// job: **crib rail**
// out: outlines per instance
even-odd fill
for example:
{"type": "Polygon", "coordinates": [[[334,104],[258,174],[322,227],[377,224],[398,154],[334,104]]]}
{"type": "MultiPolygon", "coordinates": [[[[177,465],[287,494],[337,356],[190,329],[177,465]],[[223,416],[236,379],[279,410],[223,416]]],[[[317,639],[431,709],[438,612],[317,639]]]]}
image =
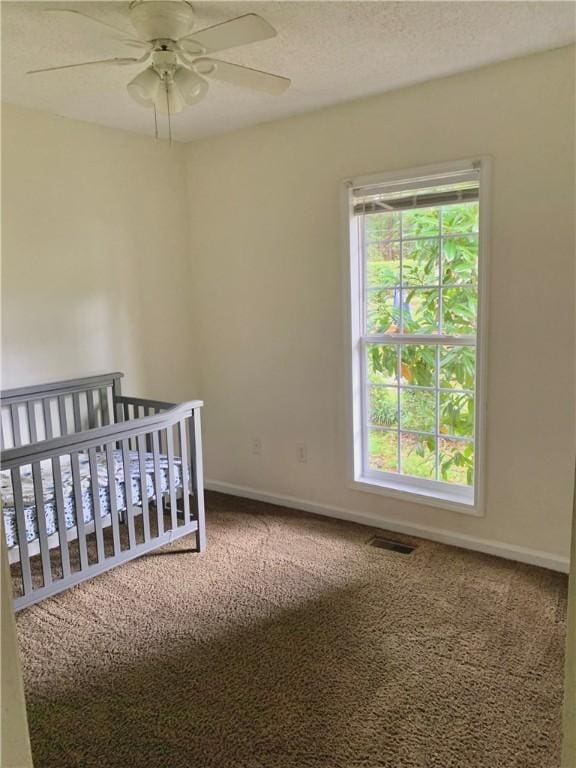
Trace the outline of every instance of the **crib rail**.
{"type": "Polygon", "coordinates": [[[178,405],[117,395],[113,405],[124,413],[124,405],[148,410],[148,415],[14,447],[2,453],[2,470],[9,470],[17,544],[9,548],[9,559],[20,581],[14,607],[18,610],[192,532],[196,534],[196,551],[203,551],[205,544],[204,506],[200,413],[203,402],[196,400],[178,405]],[[33,511],[38,528],[30,537],[26,517],[31,512],[23,497],[23,477],[33,484],[33,511]],[[66,471],[71,479],[66,497],[62,478],[66,471]],[[48,506],[54,531],[47,530],[48,506]],[[85,520],[87,506],[90,514],[85,520]]]}
{"type": "Polygon", "coordinates": [[[114,399],[121,394],[121,371],[98,375],[5,390],[0,395],[0,446],[8,449],[77,432],[114,423],[114,399]]]}

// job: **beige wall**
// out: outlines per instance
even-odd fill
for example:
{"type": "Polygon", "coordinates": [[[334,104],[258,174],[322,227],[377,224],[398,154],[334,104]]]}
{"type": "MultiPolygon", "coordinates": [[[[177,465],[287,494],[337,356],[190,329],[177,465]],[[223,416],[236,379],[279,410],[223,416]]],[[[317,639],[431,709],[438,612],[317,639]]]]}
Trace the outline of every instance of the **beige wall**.
{"type": "Polygon", "coordinates": [[[567,558],[569,547],[574,431],[573,389],[574,149],[574,49],[567,48],[519,59],[426,84],[197,142],[188,146],[189,201],[195,305],[194,326],[200,340],[201,377],[199,394],[205,399],[205,462],[208,479],[346,509],[372,517],[434,528],[567,558]],[[484,519],[407,503],[349,489],[347,482],[346,449],[342,242],[340,181],[350,176],[406,168],[480,155],[493,156],[489,355],[487,509],[484,519]],[[308,444],[308,464],[297,463],[296,443],[308,444]],[[262,456],[252,455],[251,436],[262,437],[262,456]]]}
{"type": "Polygon", "coordinates": [[[183,145],[168,150],[166,143],[122,131],[107,129],[38,112],[2,105],[2,176],[3,198],[2,225],[2,386],[8,387],[119,369],[127,373],[126,391],[170,399],[193,395],[195,387],[190,383],[191,369],[189,306],[192,281],[187,255],[188,234],[183,145]]]}

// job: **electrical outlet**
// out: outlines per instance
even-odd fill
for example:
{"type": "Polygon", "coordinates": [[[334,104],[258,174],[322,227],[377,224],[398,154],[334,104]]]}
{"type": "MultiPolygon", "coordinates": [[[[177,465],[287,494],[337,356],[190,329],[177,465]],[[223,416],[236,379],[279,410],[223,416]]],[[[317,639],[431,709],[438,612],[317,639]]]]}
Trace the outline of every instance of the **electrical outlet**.
{"type": "Polygon", "coordinates": [[[307,453],[307,447],[305,443],[297,444],[297,458],[299,463],[307,463],[308,454],[307,453]]]}
{"type": "Polygon", "coordinates": [[[261,455],[262,451],[262,442],[261,438],[257,437],[253,437],[252,440],[252,453],[255,455],[261,455]]]}

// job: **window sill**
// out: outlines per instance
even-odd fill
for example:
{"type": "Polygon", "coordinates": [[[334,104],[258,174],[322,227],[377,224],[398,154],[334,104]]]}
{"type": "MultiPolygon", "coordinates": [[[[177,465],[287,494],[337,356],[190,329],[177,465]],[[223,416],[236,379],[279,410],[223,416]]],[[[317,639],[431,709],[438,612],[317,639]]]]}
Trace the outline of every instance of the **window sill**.
{"type": "Polygon", "coordinates": [[[412,484],[409,480],[397,481],[366,476],[359,476],[350,483],[350,487],[355,490],[386,496],[410,503],[414,503],[479,517],[483,517],[484,511],[475,499],[472,492],[468,493],[457,489],[440,491],[427,489],[417,484],[412,484]]]}

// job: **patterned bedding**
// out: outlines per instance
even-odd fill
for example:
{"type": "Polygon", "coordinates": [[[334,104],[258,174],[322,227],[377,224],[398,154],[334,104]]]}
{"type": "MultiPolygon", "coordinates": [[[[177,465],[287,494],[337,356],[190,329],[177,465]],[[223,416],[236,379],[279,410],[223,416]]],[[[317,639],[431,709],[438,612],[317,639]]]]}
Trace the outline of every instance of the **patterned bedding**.
{"type": "MultiPolygon", "coordinates": [[[[0,488],[7,546],[12,547],[18,544],[16,521],[10,470],[2,470],[0,474],[0,488]]],[[[35,498],[31,466],[21,468],[23,500],[27,542],[31,542],[38,538],[38,529],[35,498]]],[[[45,516],[48,536],[58,530],[53,478],[51,461],[43,461],[41,465],[45,516]]],[[[60,462],[61,466],[65,524],[67,529],[76,526],[76,510],[70,456],[63,455],[60,462]]],[[[88,454],[80,453],[79,460],[81,483],[83,520],[88,523],[94,519],[94,514],[88,454]]],[[[110,501],[108,477],[105,452],[97,451],[97,468],[101,515],[106,516],[110,511],[110,501]]],[[[124,468],[121,450],[114,450],[114,470],[117,511],[126,511],[124,468]]],[[[137,451],[129,451],[129,460],[133,505],[139,505],[141,501],[140,466],[137,451]]],[[[145,457],[147,499],[155,497],[153,455],[146,452],[145,457]]],[[[164,455],[160,455],[160,486],[163,492],[168,492],[168,458],[164,455]]],[[[174,475],[176,488],[182,487],[181,460],[174,457],[174,475]]]]}

